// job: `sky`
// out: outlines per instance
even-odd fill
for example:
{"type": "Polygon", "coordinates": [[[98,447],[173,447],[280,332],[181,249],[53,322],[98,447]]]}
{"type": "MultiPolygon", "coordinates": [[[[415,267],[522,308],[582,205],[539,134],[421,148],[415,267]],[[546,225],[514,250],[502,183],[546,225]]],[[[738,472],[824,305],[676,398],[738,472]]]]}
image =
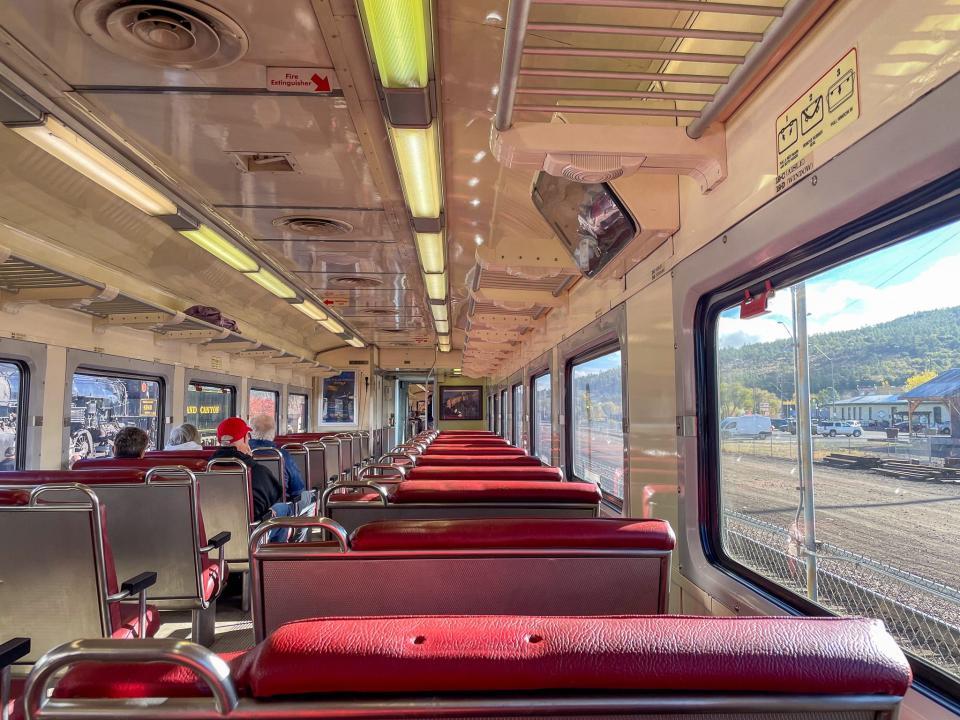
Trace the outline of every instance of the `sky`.
{"type": "Polygon", "coordinates": [[[575,368],[575,376],[580,377],[597,374],[612,368],[619,368],[621,364],[620,352],[618,351],[595,358],[583,364],[578,364],[575,368]]]}
{"type": "MultiPolygon", "coordinates": [[[[847,330],[878,324],[917,312],[960,305],[960,220],[810,278],[806,281],[808,335],[847,330]]],[[[738,306],[723,312],[718,323],[719,347],[737,347],[752,343],[787,339],[791,336],[778,321],[784,322],[792,330],[791,292],[786,288],[778,290],[768,306],[770,314],[740,321],[738,306]]]]}

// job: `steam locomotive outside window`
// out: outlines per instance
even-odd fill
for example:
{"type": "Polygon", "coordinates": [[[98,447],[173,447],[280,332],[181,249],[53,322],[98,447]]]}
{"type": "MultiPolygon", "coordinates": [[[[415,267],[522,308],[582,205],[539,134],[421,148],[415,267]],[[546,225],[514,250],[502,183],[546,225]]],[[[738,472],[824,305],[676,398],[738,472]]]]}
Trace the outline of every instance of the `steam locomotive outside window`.
{"type": "Polygon", "coordinates": [[[960,295],[955,282],[960,272],[960,222],[955,222],[843,263],[776,291],[765,315],[742,320],[739,305],[721,312],[715,327],[717,428],[713,439],[719,455],[719,540],[724,554],[734,563],[833,612],[880,618],[908,652],[960,681],[960,569],[953,540],[960,534],[960,295]]]}
{"type": "Polygon", "coordinates": [[[22,467],[21,461],[22,453],[18,443],[25,410],[25,371],[19,363],[8,361],[0,361],[0,471],[12,471],[22,467]]]}
{"type": "Polygon", "coordinates": [[[299,433],[306,432],[308,425],[308,396],[304,394],[292,393],[288,393],[287,424],[287,433],[299,433]]]}
{"type": "Polygon", "coordinates": [[[623,397],[620,350],[572,364],[570,373],[572,473],[577,479],[598,484],[605,499],[618,506],[623,505],[623,397]]]}
{"type": "Polygon", "coordinates": [[[268,415],[273,417],[279,426],[279,392],[270,390],[252,388],[249,390],[248,407],[249,418],[252,418],[259,415],[268,415]]]}
{"type": "Polygon", "coordinates": [[[114,437],[121,428],[128,426],[137,426],[149,434],[148,450],[161,447],[161,430],[162,382],[158,379],[138,378],[107,374],[99,374],[83,371],[74,374],[72,380],[70,431],[70,461],[91,457],[104,457],[112,455],[114,437]]]}
{"type": "Polygon", "coordinates": [[[513,398],[513,418],[512,441],[515,446],[522,447],[523,443],[522,433],[523,417],[523,407],[524,388],[523,384],[518,384],[513,386],[512,392],[513,398]]]}
{"type": "Polygon", "coordinates": [[[550,464],[552,439],[551,414],[552,410],[551,399],[550,373],[545,373],[534,378],[532,391],[533,397],[533,410],[531,418],[531,433],[533,445],[532,452],[546,464],[550,464]]]}
{"type": "Polygon", "coordinates": [[[185,422],[195,425],[201,433],[201,443],[205,446],[216,446],[216,429],[220,422],[228,417],[235,415],[236,399],[236,389],[231,386],[219,385],[194,381],[188,384],[185,414],[185,422]]]}

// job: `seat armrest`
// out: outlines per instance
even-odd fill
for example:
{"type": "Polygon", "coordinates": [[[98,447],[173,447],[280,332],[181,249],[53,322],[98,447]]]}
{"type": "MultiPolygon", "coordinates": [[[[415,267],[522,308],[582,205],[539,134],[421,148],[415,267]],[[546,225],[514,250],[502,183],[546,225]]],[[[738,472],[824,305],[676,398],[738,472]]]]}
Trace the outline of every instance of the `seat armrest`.
{"type": "Polygon", "coordinates": [[[208,544],[200,549],[201,552],[209,552],[215,549],[218,549],[225,545],[231,538],[231,533],[228,531],[223,531],[208,540],[208,544]]]}
{"type": "Polygon", "coordinates": [[[138,595],[149,587],[156,584],[158,577],[158,572],[143,572],[127,580],[121,584],[121,591],[126,592],[128,596],[138,595]]]}
{"type": "Polygon", "coordinates": [[[29,654],[31,649],[31,640],[28,638],[14,638],[0,645],[0,671],[29,654]]]}

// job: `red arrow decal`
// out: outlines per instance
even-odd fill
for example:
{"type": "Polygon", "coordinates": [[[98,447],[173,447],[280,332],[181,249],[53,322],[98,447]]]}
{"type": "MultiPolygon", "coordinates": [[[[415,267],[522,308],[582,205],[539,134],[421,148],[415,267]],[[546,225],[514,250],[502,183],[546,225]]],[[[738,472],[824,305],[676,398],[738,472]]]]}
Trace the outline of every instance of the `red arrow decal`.
{"type": "Polygon", "coordinates": [[[314,73],[311,79],[315,85],[315,92],[330,92],[331,88],[329,80],[326,76],[321,77],[318,73],[314,73]]]}

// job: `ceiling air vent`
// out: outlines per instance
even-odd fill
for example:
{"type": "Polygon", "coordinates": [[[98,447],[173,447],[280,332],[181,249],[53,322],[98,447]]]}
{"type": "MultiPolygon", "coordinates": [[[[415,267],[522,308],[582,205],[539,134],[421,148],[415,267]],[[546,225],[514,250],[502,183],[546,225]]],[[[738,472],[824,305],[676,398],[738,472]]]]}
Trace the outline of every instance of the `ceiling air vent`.
{"type": "Polygon", "coordinates": [[[367,308],[362,311],[364,314],[378,316],[392,316],[397,314],[397,310],[393,309],[381,308],[367,308]]]}
{"type": "Polygon", "coordinates": [[[82,31],[100,46],[113,53],[134,61],[159,67],[197,70],[219,68],[234,63],[246,54],[249,44],[246,33],[236,22],[219,10],[199,0],[180,0],[176,2],[131,2],[127,0],[79,0],[74,9],[74,16],[82,31]]]}
{"type": "Polygon", "coordinates": [[[282,152],[250,152],[228,151],[228,155],[232,157],[235,165],[242,173],[282,173],[299,172],[299,168],[292,153],[282,152]]]}
{"type": "Polygon", "coordinates": [[[378,287],[382,285],[383,281],[377,278],[358,275],[342,275],[331,278],[331,284],[341,287],[354,288],[358,289],[378,287]]]}
{"type": "Polygon", "coordinates": [[[321,216],[299,215],[278,217],[273,222],[274,226],[290,232],[304,235],[328,237],[348,234],[354,230],[353,225],[345,221],[321,216]]]}

